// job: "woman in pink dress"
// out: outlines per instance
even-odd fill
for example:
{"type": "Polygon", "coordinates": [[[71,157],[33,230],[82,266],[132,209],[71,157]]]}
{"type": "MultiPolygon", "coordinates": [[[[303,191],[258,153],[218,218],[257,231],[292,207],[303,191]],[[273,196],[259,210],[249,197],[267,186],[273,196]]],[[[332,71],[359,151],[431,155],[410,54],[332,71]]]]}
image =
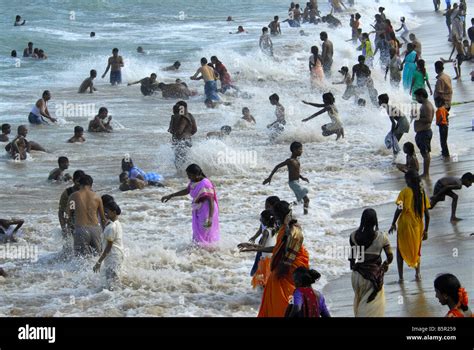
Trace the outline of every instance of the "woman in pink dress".
{"type": "Polygon", "coordinates": [[[193,241],[200,245],[205,246],[211,245],[219,240],[220,236],[219,222],[218,203],[215,187],[202,171],[202,170],[197,164],[191,164],[185,169],[190,182],[186,188],[180,191],[163,197],[161,202],[166,202],[175,197],[189,195],[193,198],[192,205],[192,217],[193,241]]]}
{"type": "Polygon", "coordinates": [[[321,86],[322,82],[324,79],[324,73],[322,63],[322,59],[320,55],[319,54],[319,50],[317,46],[312,46],[311,48],[311,52],[312,54],[309,59],[309,68],[311,75],[311,87],[313,88],[317,88],[321,86]]]}

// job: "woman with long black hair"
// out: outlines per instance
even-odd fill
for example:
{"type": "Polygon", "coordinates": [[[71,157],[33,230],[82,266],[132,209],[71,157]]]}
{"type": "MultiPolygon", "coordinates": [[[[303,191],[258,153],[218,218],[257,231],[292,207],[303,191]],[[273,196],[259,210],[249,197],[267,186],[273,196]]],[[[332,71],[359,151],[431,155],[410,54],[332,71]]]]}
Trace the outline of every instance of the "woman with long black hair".
{"type": "Polygon", "coordinates": [[[363,211],[359,228],[350,235],[351,255],[349,259],[352,272],[352,285],[354,292],[354,315],[357,317],[383,317],[385,309],[385,299],[383,285],[383,277],[393,259],[391,248],[387,235],[378,231],[378,222],[376,210],[369,208],[363,211]],[[386,259],[382,264],[381,251],[385,251],[386,259]]]}
{"type": "Polygon", "coordinates": [[[407,185],[400,193],[396,202],[397,206],[391,227],[389,231],[390,234],[397,230],[397,264],[399,276],[399,282],[403,283],[403,262],[406,262],[408,266],[416,269],[416,274],[415,276],[417,281],[421,280],[420,269],[421,246],[422,240],[426,240],[428,236],[428,230],[430,219],[429,213],[430,203],[429,199],[421,185],[418,173],[413,170],[409,170],[405,175],[405,180],[407,185]],[[398,231],[397,228],[397,219],[398,221],[398,231]]]}

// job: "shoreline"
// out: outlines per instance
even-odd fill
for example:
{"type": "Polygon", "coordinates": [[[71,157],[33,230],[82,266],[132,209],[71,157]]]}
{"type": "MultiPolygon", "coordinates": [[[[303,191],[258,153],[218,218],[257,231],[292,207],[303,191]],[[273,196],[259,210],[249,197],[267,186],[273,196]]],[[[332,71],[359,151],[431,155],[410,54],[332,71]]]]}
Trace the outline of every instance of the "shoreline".
{"type": "MultiPolygon", "coordinates": [[[[447,272],[455,274],[469,293],[474,290],[474,259],[471,254],[474,249],[474,219],[472,215],[474,208],[474,194],[471,189],[464,188],[457,192],[459,196],[457,215],[464,220],[452,225],[449,221],[451,206],[451,200],[448,196],[446,201],[439,203],[436,208],[430,211],[431,217],[428,240],[423,242],[421,256],[421,283],[414,280],[414,270],[404,265],[404,283],[399,285],[396,258],[396,234],[389,235],[394,258],[384,279],[384,286],[386,302],[385,309],[385,317],[442,317],[448,311],[446,307],[441,305],[435,297],[433,282],[437,274],[447,272]]],[[[423,180],[425,190],[432,195],[434,183],[443,176],[459,176],[474,169],[471,121],[472,106],[468,103],[452,106],[448,143],[450,139],[465,140],[466,151],[458,157],[455,152],[451,152],[452,159],[448,162],[443,161],[435,150],[431,154],[430,179],[423,180]]],[[[353,299],[354,295],[351,282],[351,272],[347,261],[347,270],[343,275],[331,280],[322,289],[332,315],[342,317],[353,317],[353,299]]],[[[424,45],[424,39],[433,34],[432,23],[434,19],[440,21],[439,17],[442,12],[436,13],[431,8],[429,12],[412,9],[415,15],[426,18],[426,22],[413,31],[422,43],[423,57],[427,62],[427,69],[433,89],[435,84],[434,62],[446,54],[448,42],[436,46],[424,45]]],[[[474,95],[470,90],[471,81],[465,78],[472,69],[472,62],[462,65],[464,80],[458,81],[453,80],[453,102],[473,100],[474,95]]],[[[396,205],[389,201],[372,207],[377,210],[380,232],[388,232],[396,205]]],[[[374,182],[374,188],[380,190],[400,191],[405,185],[403,174],[395,168],[387,174],[391,177],[383,182],[374,182]]],[[[334,217],[348,217],[359,219],[364,207],[338,212],[334,217]]],[[[432,129],[433,133],[432,148],[439,148],[439,138],[438,129],[433,121],[432,129]]],[[[445,64],[445,72],[452,77],[453,71],[451,64],[445,64]]],[[[418,160],[422,166],[422,159],[416,146],[418,160]]],[[[446,31],[444,20],[441,31],[446,31]]],[[[411,129],[409,138],[413,137],[413,129],[411,129]]],[[[350,232],[346,235],[348,241],[350,232]]],[[[382,258],[386,257],[382,251],[382,258]]]]}

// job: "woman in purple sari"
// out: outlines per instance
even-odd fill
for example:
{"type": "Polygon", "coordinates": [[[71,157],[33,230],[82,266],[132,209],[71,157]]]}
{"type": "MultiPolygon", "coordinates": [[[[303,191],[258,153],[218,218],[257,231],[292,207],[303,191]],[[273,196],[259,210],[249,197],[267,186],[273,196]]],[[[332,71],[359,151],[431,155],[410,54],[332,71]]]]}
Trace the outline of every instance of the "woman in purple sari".
{"type": "Polygon", "coordinates": [[[218,211],[218,202],[215,187],[202,171],[202,170],[197,164],[191,164],[185,169],[190,182],[187,188],[172,194],[163,197],[162,202],[166,202],[175,197],[189,195],[193,198],[192,205],[192,217],[193,241],[200,245],[205,246],[211,245],[219,240],[220,235],[218,211]]]}

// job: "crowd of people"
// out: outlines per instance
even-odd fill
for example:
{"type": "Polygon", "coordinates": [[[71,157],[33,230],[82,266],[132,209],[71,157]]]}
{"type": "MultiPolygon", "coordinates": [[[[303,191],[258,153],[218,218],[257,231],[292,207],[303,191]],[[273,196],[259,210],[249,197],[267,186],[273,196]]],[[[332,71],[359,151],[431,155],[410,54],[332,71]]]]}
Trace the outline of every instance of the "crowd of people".
{"type": "MultiPolygon", "coordinates": [[[[406,164],[393,164],[404,173],[406,185],[395,200],[396,208],[389,232],[397,235],[396,259],[400,284],[404,281],[404,263],[415,270],[416,279],[421,280],[421,245],[428,237],[430,210],[447,196],[452,198],[451,223],[460,220],[456,215],[458,195],[453,192],[472,185],[474,175],[468,172],[458,177],[443,177],[437,181],[431,198],[423,187],[422,179],[430,176],[432,125],[435,114],[440,136],[442,155],[449,162],[448,136],[449,118],[453,93],[451,79],[444,71],[444,63],[451,61],[456,51],[456,79],[461,79],[461,63],[472,58],[474,26],[466,30],[466,2],[461,0],[459,4],[449,5],[445,14],[453,49],[449,59],[433,62],[437,74],[434,89],[430,85],[420,41],[408,27],[405,17],[400,18],[400,28],[395,30],[381,6],[370,29],[362,30],[360,13],[350,14],[351,43],[361,53],[351,70],[346,66],[340,68],[341,80],[332,83],[347,85],[342,97],[345,101],[354,98],[354,103],[363,108],[367,99],[387,113],[392,125],[385,141],[396,157],[401,150],[406,154],[406,164]],[[402,83],[404,91],[420,106],[408,116],[391,103],[388,93],[378,94],[371,72],[379,68],[395,89],[402,83]],[[414,120],[415,141],[423,160],[421,176],[414,143],[405,141],[401,149],[399,144],[410,129],[408,117],[414,120]],[[463,46],[461,40],[468,35],[471,42],[463,46]],[[376,67],[374,59],[378,52],[380,67],[376,67]],[[400,32],[403,45],[395,35],[400,32]],[[429,100],[431,95],[436,106],[429,100]]],[[[249,241],[238,245],[241,252],[257,252],[251,272],[252,286],[264,289],[258,317],[331,317],[323,294],[311,287],[322,275],[310,266],[310,255],[304,244],[304,234],[290,203],[273,196],[267,198],[258,231],[249,241]]],[[[106,277],[111,286],[119,282],[123,260],[123,230],[119,218],[122,210],[111,195],[100,196],[93,191],[93,178],[79,169],[71,176],[65,172],[69,166],[68,157],[60,156],[57,167],[48,176],[49,181],[73,182],[60,196],[58,216],[65,242],[76,255],[100,256],[92,271],[99,272],[104,261],[106,277]]],[[[156,73],[127,85],[140,84],[140,92],[147,97],[161,91],[163,98],[179,99],[173,106],[169,129],[177,170],[184,167],[189,182],[182,190],[161,197],[164,204],[176,197],[189,195],[192,199],[192,241],[203,247],[214,246],[220,240],[219,203],[216,188],[198,164],[191,164],[188,155],[193,136],[198,132],[197,123],[184,100],[197,94],[179,79],[172,83],[158,82],[156,73]]],[[[387,235],[380,230],[376,211],[369,207],[362,212],[359,228],[350,235],[349,242],[353,252],[364,251],[363,256],[354,253],[349,257],[354,295],[354,316],[385,316],[384,275],[393,260],[393,252],[387,235]],[[386,258],[382,262],[382,250],[386,258]]],[[[204,80],[204,103],[212,109],[222,102],[221,96],[230,90],[239,91],[226,67],[215,55],[209,60],[204,56],[191,80],[204,80]]],[[[316,45],[310,47],[309,72],[311,89],[321,91],[324,87],[323,82],[332,78],[335,48],[326,31],[320,31],[321,49],[316,45]]],[[[295,195],[297,204],[302,202],[304,215],[309,214],[309,191],[300,184],[300,180],[310,183],[309,179],[303,176],[299,159],[303,153],[303,143],[295,141],[290,144],[291,157],[277,165],[262,183],[268,185],[279,168],[288,167],[288,185],[295,195]]],[[[341,22],[336,16],[349,10],[341,0],[331,0],[331,13],[322,17],[316,0],[311,0],[302,11],[299,4],[291,3],[288,18],[282,22],[294,27],[309,24],[327,23],[331,26],[341,26],[341,22]]],[[[442,305],[449,305],[448,317],[470,316],[467,294],[456,277],[450,274],[442,274],[434,282],[436,296],[442,305]]],[[[163,186],[164,180],[160,174],[144,171],[135,165],[129,156],[122,160],[119,187],[120,191],[139,190],[147,186],[163,186]]],[[[306,122],[326,112],[332,121],[322,126],[322,136],[336,135],[336,140],[346,137],[333,92],[323,92],[322,103],[301,102],[320,110],[301,121],[306,122]]],[[[17,137],[7,144],[6,149],[13,160],[23,161],[31,151],[46,151],[38,144],[26,139],[28,128],[20,124],[17,137]]],[[[31,125],[54,123],[58,121],[48,111],[47,103],[53,96],[46,89],[27,117],[31,125]]],[[[272,36],[285,35],[277,15],[263,30],[258,45],[267,56],[274,57],[272,36]]],[[[269,98],[270,105],[275,106],[275,121],[268,126],[271,142],[285,132],[285,108],[275,92],[269,98]]],[[[121,70],[126,64],[118,49],[114,48],[102,78],[110,72],[110,85],[122,84],[121,70]]],[[[88,126],[88,132],[113,132],[112,119],[106,107],[101,107],[88,126]]],[[[0,219],[0,238],[13,239],[23,224],[22,220],[0,219]]],[[[97,91],[93,82],[98,72],[93,69],[78,89],[80,93],[97,91]]],[[[42,50],[33,49],[33,42],[24,51],[23,57],[48,58],[42,50]]],[[[67,143],[85,142],[83,126],[75,126],[73,135],[67,143]]],[[[12,125],[3,123],[0,140],[8,143],[12,125]]],[[[231,132],[231,126],[223,126],[219,132],[210,132],[207,137],[224,137],[231,132]]],[[[242,121],[256,123],[247,106],[242,111],[242,121]]],[[[163,70],[178,70],[182,64],[178,61],[163,70]]],[[[26,24],[18,15],[14,26],[26,24]]],[[[245,32],[240,26],[237,33],[245,32]]],[[[440,11],[436,1],[435,10],[440,11]]]]}

